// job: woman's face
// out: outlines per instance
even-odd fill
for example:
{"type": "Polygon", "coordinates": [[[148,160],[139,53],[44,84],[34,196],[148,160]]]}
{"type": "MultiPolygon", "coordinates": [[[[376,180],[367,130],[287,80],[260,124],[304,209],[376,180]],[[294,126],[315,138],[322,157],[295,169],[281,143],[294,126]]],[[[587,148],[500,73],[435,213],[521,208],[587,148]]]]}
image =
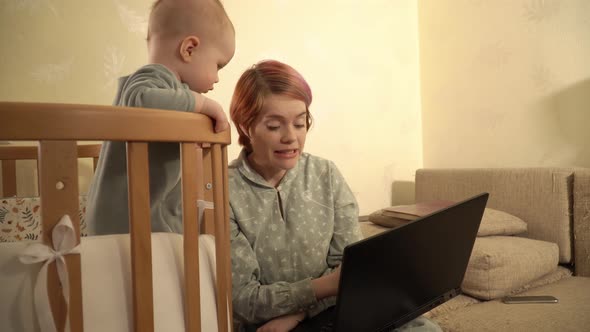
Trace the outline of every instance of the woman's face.
{"type": "Polygon", "coordinates": [[[288,170],[295,166],[303,150],[307,133],[306,122],[307,110],[304,102],[285,95],[271,95],[266,97],[260,114],[249,131],[252,151],[248,157],[256,170],[270,183],[276,185],[288,170]]]}

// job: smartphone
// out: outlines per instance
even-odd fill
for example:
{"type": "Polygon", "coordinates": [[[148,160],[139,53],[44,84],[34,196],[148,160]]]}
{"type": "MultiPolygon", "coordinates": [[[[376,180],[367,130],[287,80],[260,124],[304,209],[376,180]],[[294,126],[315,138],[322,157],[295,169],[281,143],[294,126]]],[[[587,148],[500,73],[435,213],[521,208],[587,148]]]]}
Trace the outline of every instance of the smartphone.
{"type": "Polygon", "coordinates": [[[545,295],[541,295],[543,296],[509,296],[505,297],[502,299],[503,303],[510,304],[533,303],[558,303],[558,299],[553,296],[545,295]]]}

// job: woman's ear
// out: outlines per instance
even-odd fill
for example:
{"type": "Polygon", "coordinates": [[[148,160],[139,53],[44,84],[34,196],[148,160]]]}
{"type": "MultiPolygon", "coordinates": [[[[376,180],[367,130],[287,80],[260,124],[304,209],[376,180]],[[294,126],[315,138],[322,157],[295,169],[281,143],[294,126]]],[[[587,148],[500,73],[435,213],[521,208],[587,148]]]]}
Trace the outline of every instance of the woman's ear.
{"type": "Polygon", "coordinates": [[[191,62],[192,60],[192,56],[196,49],[200,44],[200,41],[198,37],[194,36],[189,36],[184,39],[183,40],[180,47],[180,53],[181,59],[185,62],[191,62]]]}

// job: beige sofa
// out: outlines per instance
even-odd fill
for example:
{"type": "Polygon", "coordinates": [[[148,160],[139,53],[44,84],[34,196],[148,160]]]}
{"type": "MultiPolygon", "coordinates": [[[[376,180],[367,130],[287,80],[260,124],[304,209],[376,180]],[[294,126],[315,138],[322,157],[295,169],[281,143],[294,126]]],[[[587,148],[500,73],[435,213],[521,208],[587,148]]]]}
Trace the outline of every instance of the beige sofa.
{"type": "MultiPolygon", "coordinates": [[[[426,314],[439,323],[444,331],[590,331],[590,168],[498,168],[493,169],[421,169],[416,172],[415,185],[415,197],[417,202],[442,199],[458,201],[482,192],[490,192],[487,208],[505,212],[526,222],[526,232],[517,234],[499,234],[477,238],[462,287],[464,293],[426,314]],[[559,304],[504,304],[501,300],[505,295],[552,295],[558,298],[559,304]]],[[[364,220],[361,225],[364,234],[368,236],[388,229],[364,220]]]]}

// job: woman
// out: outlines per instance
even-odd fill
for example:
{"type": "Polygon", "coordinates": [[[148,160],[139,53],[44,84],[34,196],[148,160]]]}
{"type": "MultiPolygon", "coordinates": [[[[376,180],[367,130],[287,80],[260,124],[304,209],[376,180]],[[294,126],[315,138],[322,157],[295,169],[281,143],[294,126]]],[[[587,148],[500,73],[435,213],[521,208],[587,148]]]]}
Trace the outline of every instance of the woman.
{"type": "Polygon", "coordinates": [[[229,173],[234,312],[238,332],[248,324],[264,324],[261,330],[278,326],[278,330],[290,331],[306,317],[312,317],[335,303],[342,252],[345,246],[362,238],[358,224],[358,209],[354,196],[340,173],[332,162],[303,152],[307,132],[312,122],[309,106],[312,100],[311,90],[302,76],[291,67],[277,61],[262,61],[246,71],[238,81],[230,107],[230,114],[239,134],[239,142],[243,147],[240,156],[230,164],[229,173]]]}
{"type": "Polygon", "coordinates": [[[343,177],[332,162],[303,152],[307,133],[312,121],[309,109],[312,99],[310,87],[299,73],[291,67],[277,61],[261,61],[243,73],[236,86],[230,108],[230,115],[239,134],[239,144],[243,146],[242,154],[229,165],[230,215],[230,232],[232,256],[232,275],[235,330],[279,331],[302,330],[308,322],[297,327],[304,319],[318,316],[313,322],[329,317],[329,308],[334,305],[338,287],[340,265],[344,248],[362,238],[358,223],[358,208],[355,198],[343,177]]]}

